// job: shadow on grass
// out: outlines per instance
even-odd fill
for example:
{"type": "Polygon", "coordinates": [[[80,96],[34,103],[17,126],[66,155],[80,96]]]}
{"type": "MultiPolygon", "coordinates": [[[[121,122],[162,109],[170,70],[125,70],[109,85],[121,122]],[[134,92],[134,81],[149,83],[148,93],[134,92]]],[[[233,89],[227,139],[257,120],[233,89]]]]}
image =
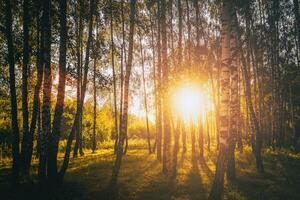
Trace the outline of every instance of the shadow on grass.
{"type": "Polygon", "coordinates": [[[210,168],[208,166],[204,159],[200,159],[199,161],[201,169],[205,172],[204,173],[210,178],[208,179],[212,179],[214,175],[210,168]]]}
{"type": "Polygon", "coordinates": [[[206,197],[207,191],[202,181],[199,170],[198,168],[192,168],[189,173],[187,177],[186,188],[187,189],[186,194],[190,197],[188,198],[192,200],[201,199],[207,199],[207,195],[206,197]]]}
{"type": "MultiPolygon", "coordinates": [[[[29,181],[22,180],[19,188],[11,188],[9,184],[11,175],[11,169],[2,167],[0,170],[0,197],[5,200],[24,199],[36,200],[34,199],[81,200],[107,199],[128,200],[152,200],[187,199],[191,200],[206,199],[208,194],[213,176],[212,170],[214,167],[210,156],[204,161],[200,161],[196,168],[192,168],[191,157],[190,152],[179,154],[178,171],[177,179],[172,180],[167,176],[163,175],[161,171],[161,164],[156,160],[155,155],[149,155],[146,150],[138,150],[130,150],[124,158],[121,169],[117,187],[113,190],[106,190],[111,176],[111,171],[114,159],[113,151],[102,151],[94,155],[87,155],[76,159],[72,159],[63,185],[56,191],[50,194],[40,192],[37,181],[36,172],[36,166],[33,167],[34,173],[33,179],[29,181]]],[[[269,200],[296,200],[300,199],[300,195],[299,191],[300,185],[300,155],[291,154],[287,152],[264,152],[264,162],[266,173],[262,175],[256,173],[252,154],[247,152],[237,156],[237,181],[233,184],[226,184],[225,193],[225,197],[228,199],[269,200]]]]}
{"type": "Polygon", "coordinates": [[[186,157],[186,151],[182,151],[181,154],[178,167],[182,167],[186,157]]]}
{"type": "Polygon", "coordinates": [[[296,200],[300,199],[300,195],[299,191],[300,185],[300,176],[299,172],[300,166],[300,159],[290,156],[286,153],[279,153],[274,154],[266,153],[264,157],[265,174],[258,174],[256,171],[255,166],[247,166],[239,165],[238,174],[236,182],[234,185],[236,191],[240,192],[250,200],[263,200],[267,199],[278,200],[296,200]]]}

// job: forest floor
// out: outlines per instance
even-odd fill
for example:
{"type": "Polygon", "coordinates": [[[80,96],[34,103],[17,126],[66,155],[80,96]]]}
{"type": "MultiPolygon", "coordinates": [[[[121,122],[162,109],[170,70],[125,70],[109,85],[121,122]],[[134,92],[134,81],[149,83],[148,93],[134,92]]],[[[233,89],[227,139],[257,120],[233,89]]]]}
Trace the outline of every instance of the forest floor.
{"type": "MultiPolygon", "coordinates": [[[[155,154],[149,154],[143,143],[130,142],[128,151],[123,160],[118,183],[118,189],[116,192],[117,199],[142,200],[167,200],[171,199],[182,200],[188,199],[192,200],[207,199],[211,186],[215,169],[216,154],[214,148],[209,152],[205,150],[205,162],[198,161],[198,168],[192,169],[190,152],[178,154],[178,171],[176,180],[173,180],[168,177],[163,175],[161,171],[162,168],[161,163],[156,160],[155,154]]],[[[225,181],[224,199],[232,199],[240,200],[244,199],[255,200],[300,200],[300,154],[294,154],[289,151],[282,150],[278,151],[265,150],[263,155],[264,159],[265,174],[261,175],[256,172],[255,167],[255,159],[249,148],[245,147],[243,153],[236,152],[236,164],[237,180],[233,183],[229,183],[225,181]]],[[[96,153],[92,154],[90,150],[86,150],[84,156],[71,160],[70,166],[67,172],[63,186],[55,193],[51,199],[74,200],[94,200],[107,199],[105,189],[109,182],[114,159],[113,149],[106,145],[105,149],[98,150],[96,153]]],[[[32,169],[33,176],[29,181],[27,180],[22,183],[19,189],[10,189],[9,185],[11,169],[8,167],[8,163],[2,162],[0,166],[0,197],[5,200],[14,199],[40,199],[41,197],[37,188],[37,164],[35,163],[32,169]]],[[[42,194],[45,200],[51,194],[42,194]]]]}

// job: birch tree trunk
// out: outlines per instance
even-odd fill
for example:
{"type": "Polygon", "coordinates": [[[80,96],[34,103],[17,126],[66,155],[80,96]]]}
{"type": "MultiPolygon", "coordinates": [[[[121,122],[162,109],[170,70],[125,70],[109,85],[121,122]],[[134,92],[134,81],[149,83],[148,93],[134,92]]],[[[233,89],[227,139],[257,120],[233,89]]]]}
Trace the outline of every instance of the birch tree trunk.
{"type": "MultiPolygon", "coordinates": [[[[238,92],[238,76],[237,55],[236,35],[235,30],[237,29],[233,27],[236,25],[232,22],[231,21],[230,48],[231,57],[230,62],[230,72],[231,76],[230,85],[230,114],[229,141],[228,162],[227,173],[228,179],[232,181],[236,179],[235,168],[235,149],[237,133],[238,119],[238,103],[239,99],[238,92]]],[[[230,14],[233,18],[234,13],[232,8],[230,14]]]]}
{"type": "Polygon", "coordinates": [[[142,73],[143,87],[144,99],[145,115],[146,113],[145,119],[146,117],[146,125],[147,137],[148,149],[150,155],[152,152],[150,140],[150,132],[149,127],[148,110],[147,98],[146,83],[145,75],[144,62],[144,54],[142,44],[142,40],[140,36],[140,53],[141,57],[142,73]]]}
{"type": "Polygon", "coordinates": [[[116,83],[115,65],[114,60],[114,41],[113,24],[113,11],[112,13],[113,8],[112,3],[113,5],[113,0],[110,0],[110,30],[111,48],[111,61],[113,76],[113,91],[114,101],[113,99],[114,107],[114,126],[115,138],[117,138],[119,137],[118,128],[118,113],[117,106],[116,83]]]}
{"type": "Polygon", "coordinates": [[[77,124],[79,124],[80,117],[82,113],[85,94],[87,86],[87,78],[89,67],[89,63],[90,51],[92,39],[93,23],[95,4],[94,0],[90,0],[89,11],[89,18],[88,37],[86,47],[86,51],[84,67],[83,82],[81,96],[80,100],[80,104],[76,111],[75,118],[72,127],[71,131],[68,138],[63,163],[61,168],[59,172],[59,180],[61,183],[63,179],[66,171],[68,167],[71,149],[72,142],[74,138],[75,133],[77,124]]]}
{"type": "Polygon", "coordinates": [[[229,69],[230,61],[230,24],[231,22],[230,9],[233,5],[232,0],[228,1],[223,1],[221,16],[221,21],[222,25],[221,32],[222,36],[221,40],[222,48],[222,58],[220,78],[220,91],[222,91],[220,94],[220,106],[218,119],[219,121],[219,143],[218,156],[215,175],[211,191],[210,190],[209,200],[218,200],[222,199],[223,192],[224,186],[224,174],[226,169],[226,165],[228,149],[228,145],[229,141],[228,142],[229,128],[229,110],[228,105],[229,107],[230,92],[229,87],[230,89],[230,67],[229,69]]]}
{"type": "Polygon", "coordinates": [[[135,22],[135,13],[136,0],[131,0],[130,5],[130,23],[129,42],[128,57],[128,61],[126,65],[126,70],[124,86],[124,104],[122,116],[123,116],[121,125],[122,124],[119,136],[119,139],[117,147],[116,157],[115,162],[113,167],[112,176],[110,182],[110,189],[112,189],[116,187],[117,181],[118,176],[121,165],[123,153],[124,140],[125,140],[127,130],[128,110],[129,88],[129,83],[131,72],[133,57],[134,30],[135,22]]]}
{"type": "Polygon", "coordinates": [[[239,30],[238,22],[237,19],[235,11],[234,14],[234,22],[236,30],[237,36],[237,42],[238,50],[239,50],[242,63],[242,71],[244,78],[244,82],[247,110],[248,108],[250,119],[250,123],[253,134],[254,132],[256,137],[254,151],[256,159],[256,166],[257,170],[259,173],[263,173],[264,171],[261,154],[262,142],[262,138],[258,121],[256,114],[253,107],[251,91],[250,78],[248,73],[247,64],[247,63],[244,57],[244,54],[241,42],[241,34],[239,30]]]}
{"type": "MultiPolygon", "coordinates": [[[[95,54],[93,69],[93,102],[94,100],[93,105],[93,127],[92,144],[92,152],[95,153],[96,147],[96,129],[97,123],[96,125],[97,115],[97,98],[96,79],[96,71],[97,61],[97,57],[95,54]]],[[[98,35],[98,32],[97,33],[98,35]]]]}
{"type": "Polygon", "coordinates": [[[162,87],[161,70],[162,66],[161,59],[161,25],[160,21],[161,11],[161,5],[160,1],[157,1],[157,5],[158,9],[157,14],[157,75],[158,91],[157,106],[158,110],[157,127],[157,160],[160,161],[161,161],[162,157],[162,98],[161,100],[162,94],[162,87]]]}
{"type": "Polygon", "coordinates": [[[167,44],[167,40],[166,19],[166,8],[167,8],[165,0],[161,0],[161,25],[162,47],[162,64],[163,68],[162,69],[162,74],[163,78],[162,83],[163,90],[162,91],[163,115],[164,136],[163,151],[163,173],[166,174],[168,173],[170,162],[170,153],[171,133],[170,118],[169,97],[169,85],[168,80],[169,72],[168,65],[167,44]]]}

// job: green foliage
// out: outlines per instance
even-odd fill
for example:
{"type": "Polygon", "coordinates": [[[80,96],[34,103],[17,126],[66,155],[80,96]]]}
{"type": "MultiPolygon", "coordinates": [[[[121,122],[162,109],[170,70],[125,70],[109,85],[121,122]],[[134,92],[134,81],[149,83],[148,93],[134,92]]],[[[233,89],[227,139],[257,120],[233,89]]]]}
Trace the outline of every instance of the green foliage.
{"type": "MultiPolygon", "coordinates": [[[[96,141],[101,142],[109,138],[112,130],[113,124],[112,113],[110,105],[106,103],[102,106],[97,105],[96,132],[96,141]]],[[[91,147],[92,142],[91,140],[92,138],[94,117],[93,104],[92,100],[87,100],[85,103],[82,122],[82,128],[83,140],[86,147],[91,147]]],[[[61,139],[67,139],[68,136],[74,121],[74,117],[76,110],[76,101],[71,99],[67,99],[65,103],[65,107],[63,117],[61,124],[61,139]]]]}
{"type": "MultiPolygon", "coordinates": [[[[129,115],[128,124],[128,137],[131,138],[141,138],[139,139],[145,138],[147,137],[146,120],[147,119],[143,118],[133,115],[129,115]]],[[[150,134],[151,138],[154,138],[155,134],[154,133],[155,129],[154,128],[154,123],[153,125],[150,121],[149,124],[150,134]]]]}
{"type": "MultiPolygon", "coordinates": [[[[112,111],[110,105],[107,103],[101,107],[100,108],[98,104],[97,110],[96,127],[96,141],[101,142],[110,138],[111,133],[113,128],[113,124],[112,111]]],[[[92,144],[91,140],[93,131],[93,114],[94,116],[93,109],[93,105],[92,101],[86,101],[83,116],[83,130],[84,142],[92,144]]]]}

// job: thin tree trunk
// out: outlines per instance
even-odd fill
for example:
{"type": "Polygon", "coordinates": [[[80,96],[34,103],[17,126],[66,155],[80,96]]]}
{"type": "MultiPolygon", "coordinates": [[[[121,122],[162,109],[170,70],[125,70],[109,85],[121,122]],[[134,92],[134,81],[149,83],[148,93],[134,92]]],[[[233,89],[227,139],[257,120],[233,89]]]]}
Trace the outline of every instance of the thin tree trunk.
{"type": "MultiPolygon", "coordinates": [[[[83,106],[82,111],[80,115],[80,120],[79,127],[80,125],[79,132],[79,141],[78,148],[80,156],[83,156],[84,155],[83,146],[83,130],[82,132],[83,128],[83,116],[84,108],[83,106]]],[[[82,84],[81,87],[82,89],[82,84]]],[[[82,90],[81,91],[82,93],[82,90]]]]}
{"type": "Polygon", "coordinates": [[[76,111],[75,118],[73,123],[72,128],[67,141],[67,145],[66,147],[65,154],[62,166],[59,173],[59,180],[61,183],[63,179],[66,171],[68,167],[71,149],[72,142],[75,134],[77,124],[80,119],[81,114],[83,109],[83,105],[85,97],[85,94],[87,86],[87,78],[89,67],[90,47],[91,49],[93,23],[95,4],[94,0],[90,0],[89,11],[89,21],[88,36],[86,48],[85,62],[84,67],[84,72],[82,90],[81,95],[80,104],[77,110],[76,111]]]}
{"type": "MultiPolygon", "coordinates": [[[[157,101],[158,97],[157,84],[156,65],[155,60],[156,56],[155,52],[154,35],[154,29],[153,31],[154,24],[152,19],[152,15],[150,13],[151,31],[151,41],[152,55],[152,59],[153,77],[154,95],[155,116],[155,126],[156,124],[155,139],[154,144],[152,148],[152,152],[155,153],[158,136],[157,134],[158,130],[158,110],[157,101]]],[[[155,14],[155,11],[154,12],[155,14]]]]}
{"type": "Polygon", "coordinates": [[[295,23],[295,27],[297,35],[298,41],[298,53],[299,55],[300,47],[300,21],[299,6],[299,0],[293,0],[294,6],[295,23]]]}
{"type": "MultiPolygon", "coordinates": [[[[179,141],[181,125],[181,120],[179,116],[176,121],[177,121],[177,125],[174,131],[174,139],[173,158],[173,162],[172,177],[175,178],[176,178],[177,172],[177,156],[179,149],[179,141]]],[[[182,67],[182,13],[181,4],[181,0],[178,0],[178,28],[179,32],[178,41],[178,67],[177,65],[178,72],[182,67]]]]}
{"type": "Polygon", "coordinates": [[[52,133],[49,138],[49,153],[47,171],[48,169],[48,176],[50,180],[54,181],[57,177],[57,156],[59,144],[60,134],[60,128],[64,106],[65,93],[66,75],[66,65],[67,43],[68,32],[67,27],[67,18],[66,20],[67,12],[67,0],[59,0],[60,12],[60,36],[59,59],[59,81],[58,86],[57,99],[54,114],[52,133]]]}
{"type": "MultiPolygon", "coordinates": [[[[94,59],[93,74],[93,98],[94,102],[93,109],[93,127],[92,144],[92,152],[95,153],[96,147],[96,129],[97,109],[97,99],[96,94],[97,96],[96,83],[96,72],[97,60],[97,56],[96,54],[94,59]]],[[[98,31],[97,34],[98,36],[98,31]]]]}
{"type": "MultiPolygon", "coordinates": [[[[79,1],[80,5],[80,11],[79,28],[80,28],[79,33],[80,39],[79,37],[80,45],[80,85],[80,97],[82,96],[83,88],[83,81],[82,77],[83,73],[83,51],[83,41],[82,36],[83,38],[83,34],[84,12],[84,1],[82,0],[79,1]]],[[[81,110],[80,117],[78,127],[78,141],[77,139],[78,144],[78,148],[80,156],[82,156],[84,155],[83,148],[83,131],[82,133],[83,127],[83,115],[84,107],[82,107],[82,112],[81,110]]]]}
{"type": "Polygon", "coordinates": [[[181,0],[178,0],[177,5],[178,3],[178,68],[181,69],[182,69],[182,26],[183,28],[182,19],[182,13],[181,0]]]}
{"type": "Polygon", "coordinates": [[[163,119],[164,133],[163,154],[163,173],[166,174],[168,173],[170,162],[170,153],[171,135],[170,118],[169,97],[169,84],[168,77],[169,72],[168,65],[167,44],[167,40],[166,19],[166,8],[167,8],[165,0],[161,0],[161,24],[162,46],[162,66],[163,66],[162,70],[163,80],[162,84],[163,88],[162,94],[163,104],[163,119]]]}
{"type": "Polygon", "coordinates": [[[190,19],[190,15],[189,0],[186,0],[187,14],[187,27],[188,31],[187,36],[188,36],[187,43],[187,52],[188,56],[187,61],[188,70],[191,71],[191,28],[190,19]]]}
{"type": "Polygon", "coordinates": [[[6,27],[5,34],[7,41],[8,52],[9,74],[10,93],[11,107],[11,124],[13,136],[12,139],[12,153],[13,157],[12,172],[12,182],[13,186],[18,185],[19,183],[19,165],[20,161],[19,156],[19,134],[18,117],[17,119],[18,114],[17,97],[16,93],[15,78],[15,67],[14,48],[13,44],[12,21],[12,12],[11,14],[12,8],[10,2],[10,0],[6,0],[5,3],[5,19],[6,17],[5,25],[6,27]]]}
{"type": "Polygon", "coordinates": [[[161,26],[160,21],[161,9],[161,5],[160,1],[157,1],[157,6],[158,8],[157,15],[157,59],[158,59],[157,64],[157,75],[158,91],[157,106],[158,110],[157,127],[157,160],[160,161],[161,161],[162,157],[162,98],[161,100],[162,92],[162,87],[161,70],[162,66],[161,59],[161,26]]]}
{"type": "Polygon", "coordinates": [[[195,126],[193,122],[190,123],[191,140],[192,153],[190,154],[192,154],[192,158],[191,160],[192,164],[192,168],[195,170],[197,167],[196,151],[196,138],[195,133],[196,135],[195,130],[196,132],[195,127],[195,126]]]}
{"type": "Polygon", "coordinates": [[[140,54],[141,58],[142,72],[143,87],[144,99],[145,115],[146,113],[145,119],[146,117],[146,125],[147,137],[148,149],[150,155],[152,153],[150,139],[149,121],[148,116],[148,108],[147,99],[146,82],[145,77],[144,60],[144,55],[142,43],[142,39],[140,36],[140,54]]]}
{"type": "MultiPolygon", "coordinates": [[[[76,27],[76,47],[77,67],[77,93],[77,107],[76,109],[78,110],[80,105],[80,101],[82,89],[82,66],[83,60],[82,62],[83,52],[83,46],[82,42],[83,30],[83,1],[79,0],[79,21],[77,24],[77,17],[75,18],[76,20],[75,29],[76,27]]],[[[78,122],[77,121],[76,130],[76,137],[75,144],[73,152],[73,157],[77,157],[78,155],[78,151],[80,143],[81,125],[81,116],[78,122]]],[[[75,10],[77,16],[77,7],[75,10]]]]}
{"type": "MultiPolygon", "coordinates": [[[[121,3],[121,9],[122,27],[122,40],[121,57],[120,76],[120,108],[119,113],[120,111],[119,122],[120,120],[119,126],[119,130],[121,130],[122,117],[123,109],[123,101],[124,81],[124,61],[126,60],[126,56],[125,39],[125,26],[124,19],[124,0],[122,0],[121,3]]],[[[117,136],[115,139],[114,149],[114,153],[116,153],[117,146],[119,137],[117,136]]],[[[127,150],[128,142],[127,134],[126,136],[126,140],[125,153],[127,150]]],[[[126,66],[126,61],[125,64],[126,66]]]]}
{"type": "MultiPolygon", "coordinates": [[[[26,165],[30,166],[31,160],[32,160],[33,144],[34,134],[36,129],[37,121],[37,119],[39,124],[40,122],[40,96],[40,92],[43,80],[43,59],[44,39],[44,33],[40,30],[40,26],[39,11],[36,17],[37,23],[37,31],[38,35],[37,40],[37,56],[36,54],[37,59],[36,63],[37,71],[37,81],[35,85],[34,91],[33,104],[31,119],[30,129],[29,133],[29,137],[28,142],[29,140],[28,155],[28,160],[26,161],[26,165]]],[[[38,1],[36,6],[39,10],[41,6],[39,2],[38,1]]],[[[39,135],[40,134],[40,130],[38,130],[39,135]]],[[[38,128],[40,128],[39,125],[38,128]]]]}
{"type": "Polygon", "coordinates": [[[28,104],[28,75],[29,53],[29,25],[30,21],[29,10],[29,2],[28,0],[24,0],[23,3],[23,55],[22,76],[22,108],[23,130],[23,136],[21,152],[21,158],[23,170],[24,174],[28,175],[29,173],[29,169],[30,163],[28,163],[28,154],[29,150],[28,147],[30,147],[29,142],[29,125],[28,104]]]}
{"type": "Polygon", "coordinates": [[[182,129],[181,127],[182,134],[182,138],[183,152],[184,153],[185,153],[187,149],[186,145],[187,147],[186,140],[186,136],[187,138],[186,132],[186,128],[184,122],[182,122],[182,129]]]}
{"type": "Polygon", "coordinates": [[[199,57],[200,41],[200,29],[199,31],[200,26],[199,21],[200,21],[199,16],[199,9],[198,0],[193,0],[196,13],[196,27],[195,25],[196,31],[196,52],[195,50],[196,55],[195,57],[197,64],[201,64],[199,63],[199,59],[200,55],[199,57]]]}
{"type": "Polygon", "coordinates": [[[174,41],[173,21],[173,0],[168,0],[167,5],[166,11],[167,9],[166,16],[166,22],[169,29],[169,32],[167,32],[168,36],[167,34],[168,44],[168,48],[170,48],[170,56],[169,65],[175,65],[174,41]],[[168,17],[169,15],[169,19],[167,19],[168,17]]]}
{"type": "Polygon", "coordinates": [[[200,149],[199,155],[199,159],[203,161],[204,159],[204,136],[203,131],[204,133],[204,129],[203,124],[204,122],[200,117],[198,125],[199,127],[198,126],[199,136],[199,151],[200,149]]]}
{"type": "Polygon", "coordinates": [[[121,165],[123,153],[124,140],[125,140],[127,130],[128,110],[129,87],[129,83],[132,65],[133,57],[133,43],[135,19],[135,13],[136,0],[131,0],[130,3],[130,25],[129,40],[129,44],[128,61],[126,65],[126,70],[124,86],[124,104],[123,111],[122,126],[120,131],[118,144],[117,147],[116,157],[112,173],[112,176],[110,182],[110,188],[113,189],[116,185],[119,172],[121,165]]]}
{"type": "Polygon", "coordinates": [[[112,9],[113,11],[113,5],[112,7],[113,2],[114,1],[110,0],[110,28],[111,46],[111,60],[113,76],[113,85],[114,107],[114,126],[115,138],[118,138],[118,118],[117,103],[116,86],[116,76],[115,72],[114,55],[114,49],[113,26],[113,14],[112,9]]]}
{"type": "Polygon", "coordinates": [[[251,91],[250,78],[248,74],[247,65],[245,60],[242,46],[241,41],[241,34],[239,31],[238,23],[237,20],[236,13],[234,13],[234,21],[237,35],[238,49],[239,50],[242,63],[242,70],[244,78],[245,86],[245,92],[247,108],[248,108],[249,112],[252,132],[254,132],[256,137],[255,144],[255,148],[256,166],[257,170],[259,173],[263,173],[264,171],[261,154],[262,143],[262,139],[259,124],[255,113],[253,107],[251,95],[251,91]]]}
{"type": "MultiPolygon", "coordinates": [[[[240,103],[241,105],[241,85],[240,72],[240,68],[238,71],[238,91],[237,112],[237,145],[238,149],[240,152],[241,154],[243,151],[243,143],[242,138],[243,140],[242,127],[242,121],[241,108],[240,103]]],[[[240,62],[237,64],[240,65],[240,62]]]]}
{"type": "Polygon", "coordinates": [[[47,167],[48,151],[48,147],[49,137],[51,133],[51,93],[52,85],[51,62],[51,29],[50,14],[50,10],[51,0],[45,0],[43,3],[42,29],[44,33],[44,41],[43,61],[44,71],[43,94],[42,117],[42,129],[40,141],[40,147],[39,170],[38,172],[39,176],[39,180],[44,188],[45,187],[47,174],[46,171],[47,167]]]}
{"type": "Polygon", "coordinates": [[[40,104],[40,100],[38,103],[38,107],[37,110],[38,108],[37,119],[37,138],[36,153],[36,157],[39,158],[40,152],[40,143],[41,127],[41,117],[40,106],[41,108],[40,104]]]}
{"type": "Polygon", "coordinates": [[[179,141],[181,125],[181,121],[178,117],[177,121],[177,125],[174,132],[174,141],[173,158],[173,167],[172,174],[173,178],[175,178],[177,174],[177,156],[179,149],[179,141]]]}
{"type": "Polygon", "coordinates": [[[206,129],[207,133],[206,131],[207,135],[207,146],[209,153],[210,151],[210,120],[209,122],[210,118],[209,120],[209,115],[208,113],[208,117],[206,121],[206,124],[207,128],[206,129]]]}

